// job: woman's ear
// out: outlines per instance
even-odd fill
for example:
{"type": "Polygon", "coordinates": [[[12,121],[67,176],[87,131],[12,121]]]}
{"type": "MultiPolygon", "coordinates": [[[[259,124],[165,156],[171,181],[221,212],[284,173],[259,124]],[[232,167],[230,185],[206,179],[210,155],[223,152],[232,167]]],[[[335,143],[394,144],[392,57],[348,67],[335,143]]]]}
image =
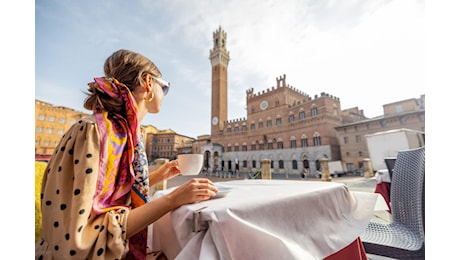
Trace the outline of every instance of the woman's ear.
{"type": "Polygon", "coordinates": [[[148,102],[152,101],[154,97],[152,82],[151,83],[152,79],[147,73],[145,76],[145,84],[144,95],[144,100],[146,100],[148,102]]]}
{"type": "Polygon", "coordinates": [[[152,89],[152,79],[147,73],[145,76],[145,84],[146,82],[145,87],[147,92],[150,92],[152,89]]]}

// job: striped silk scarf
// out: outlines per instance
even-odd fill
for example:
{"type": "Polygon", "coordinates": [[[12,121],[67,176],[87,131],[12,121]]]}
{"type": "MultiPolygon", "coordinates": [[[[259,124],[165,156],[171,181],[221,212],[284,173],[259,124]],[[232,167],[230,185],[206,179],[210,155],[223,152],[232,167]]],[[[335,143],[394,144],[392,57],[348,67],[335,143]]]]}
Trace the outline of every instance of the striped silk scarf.
{"type": "MultiPolygon", "coordinates": [[[[94,112],[99,130],[101,147],[100,154],[100,163],[95,195],[93,203],[93,210],[99,214],[114,210],[127,209],[130,207],[135,208],[143,205],[148,202],[148,191],[149,187],[148,178],[148,164],[142,140],[141,132],[137,118],[137,104],[133,96],[127,86],[112,78],[94,78],[95,82],[87,83],[92,84],[97,90],[105,93],[115,99],[122,99],[124,106],[124,115],[104,110],[94,112]]],[[[147,229],[146,228],[129,239],[129,251],[126,259],[146,259],[147,229]]]]}

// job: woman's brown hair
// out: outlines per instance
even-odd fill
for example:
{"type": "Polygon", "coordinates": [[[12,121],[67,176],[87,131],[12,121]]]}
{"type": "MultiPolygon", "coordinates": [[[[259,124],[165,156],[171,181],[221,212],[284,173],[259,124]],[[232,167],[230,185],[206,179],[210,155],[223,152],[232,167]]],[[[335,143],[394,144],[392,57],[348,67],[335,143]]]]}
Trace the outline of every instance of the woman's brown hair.
{"type": "MultiPolygon", "coordinates": [[[[161,77],[161,73],[154,63],[146,57],[139,53],[124,49],[120,49],[107,58],[104,65],[104,69],[105,77],[117,79],[119,82],[125,84],[133,93],[138,86],[145,85],[145,75],[149,74],[155,77],[161,77]]],[[[84,107],[89,110],[105,110],[119,113],[123,111],[123,100],[113,98],[104,93],[98,91],[90,85],[86,99],[84,103],[84,107]]]]}

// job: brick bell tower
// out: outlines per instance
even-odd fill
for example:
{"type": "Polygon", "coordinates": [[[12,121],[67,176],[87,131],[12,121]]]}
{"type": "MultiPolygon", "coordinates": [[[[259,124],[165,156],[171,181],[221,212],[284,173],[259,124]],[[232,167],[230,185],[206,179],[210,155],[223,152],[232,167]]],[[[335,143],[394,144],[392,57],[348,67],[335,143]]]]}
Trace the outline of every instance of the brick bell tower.
{"type": "Polygon", "coordinates": [[[226,33],[220,28],[213,33],[213,39],[214,45],[212,51],[211,49],[209,58],[212,66],[212,87],[211,130],[211,136],[215,136],[223,133],[224,127],[224,122],[227,121],[227,69],[230,58],[229,57],[229,53],[226,49],[226,33]]]}

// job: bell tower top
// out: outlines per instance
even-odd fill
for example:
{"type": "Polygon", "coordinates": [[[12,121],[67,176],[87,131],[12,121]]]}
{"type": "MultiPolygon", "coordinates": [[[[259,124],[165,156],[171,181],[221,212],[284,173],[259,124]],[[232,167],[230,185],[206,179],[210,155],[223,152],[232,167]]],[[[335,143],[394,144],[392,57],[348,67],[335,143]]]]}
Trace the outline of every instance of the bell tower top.
{"type": "Polygon", "coordinates": [[[210,58],[212,66],[213,67],[217,65],[222,65],[226,67],[227,67],[228,64],[230,59],[229,58],[229,53],[226,48],[226,39],[227,35],[226,32],[221,29],[221,26],[219,26],[219,29],[214,32],[213,35],[214,43],[213,48],[210,52],[210,58]]]}
{"type": "Polygon", "coordinates": [[[226,36],[227,36],[226,32],[223,31],[219,25],[219,29],[214,32],[213,34],[214,42],[214,46],[213,50],[220,49],[224,49],[225,51],[226,45],[225,47],[226,41],[226,36]]]}

